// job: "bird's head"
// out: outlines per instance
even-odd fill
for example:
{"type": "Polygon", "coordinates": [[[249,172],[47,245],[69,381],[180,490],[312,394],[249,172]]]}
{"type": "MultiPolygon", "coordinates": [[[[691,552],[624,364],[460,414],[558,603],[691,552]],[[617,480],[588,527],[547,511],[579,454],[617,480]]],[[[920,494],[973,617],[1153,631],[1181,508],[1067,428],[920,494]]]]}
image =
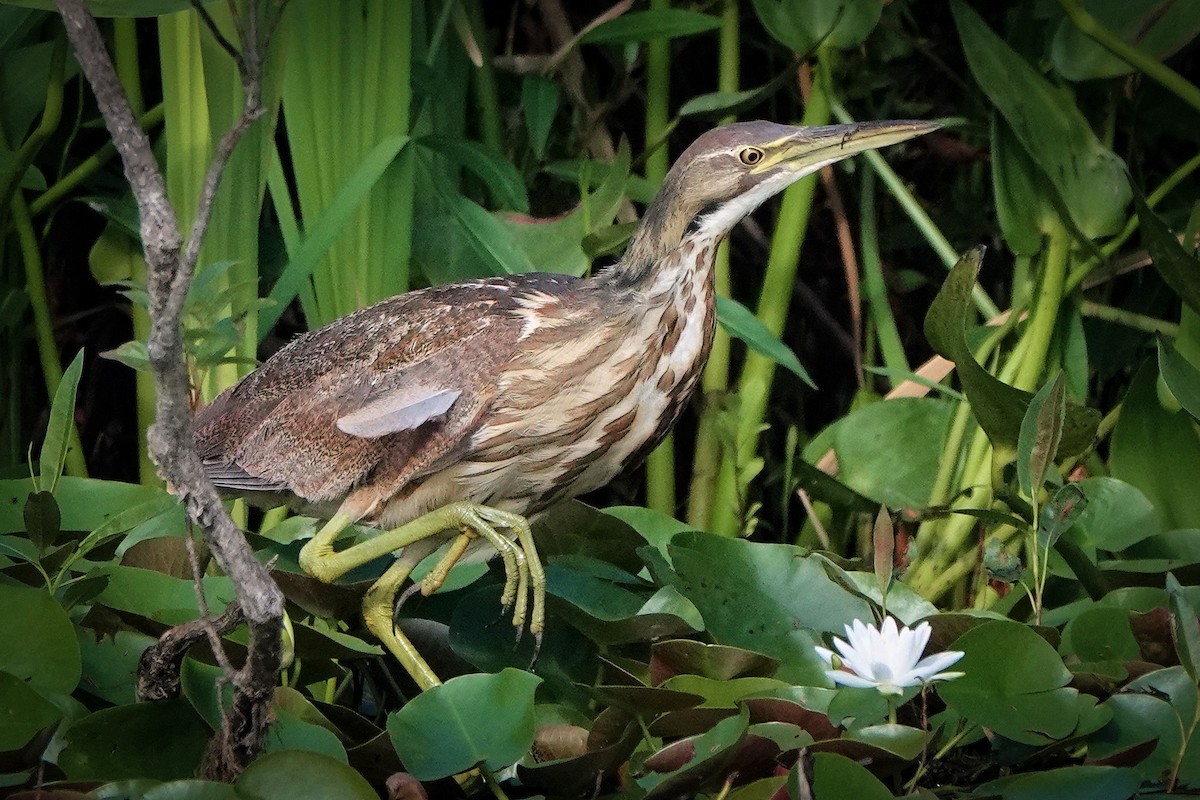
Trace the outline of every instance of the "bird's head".
{"type": "Polygon", "coordinates": [[[824,167],[858,153],[895,144],[935,130],[939,124],[925,121],[882,121],[812,127],[790,126],[764,121],[729,124],[701,135],[677,160],[666,177],[661,190],[647,210],[626,260],[653,261],[691,237],[717,241],[763,202],[800,179],[824,167]]]}

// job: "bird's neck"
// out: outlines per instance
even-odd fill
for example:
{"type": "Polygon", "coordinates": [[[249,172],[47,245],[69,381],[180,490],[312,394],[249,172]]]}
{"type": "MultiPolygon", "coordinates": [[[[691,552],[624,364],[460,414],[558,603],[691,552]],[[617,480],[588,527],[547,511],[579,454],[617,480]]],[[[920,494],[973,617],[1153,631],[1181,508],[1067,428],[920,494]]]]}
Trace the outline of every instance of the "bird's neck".
{"type": "Polygon", "coordinates": [[[645,299],[662,301],[688,287],[704,286],[706,294],[712,294],[713,266],[716,249],[723,236],[717,236],[692,224],[692,219],[656,199],[647,209],[628,247],[620,260],[601,274],[600,278],[637,294],[645,299]]]}

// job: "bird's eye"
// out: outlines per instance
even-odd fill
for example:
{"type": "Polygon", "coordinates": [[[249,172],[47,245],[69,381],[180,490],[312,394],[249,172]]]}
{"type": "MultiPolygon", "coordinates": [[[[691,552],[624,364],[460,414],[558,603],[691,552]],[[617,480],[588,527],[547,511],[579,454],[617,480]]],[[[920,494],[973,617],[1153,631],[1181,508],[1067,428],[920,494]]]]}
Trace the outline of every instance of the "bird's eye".
{"type": "Polygon", "coordinates": [[[739,153],[739,159],[744,165],[751,166],[759,164],[764,159],[764,154],[762,150],[754,147],[745,147],[739,153]]]}

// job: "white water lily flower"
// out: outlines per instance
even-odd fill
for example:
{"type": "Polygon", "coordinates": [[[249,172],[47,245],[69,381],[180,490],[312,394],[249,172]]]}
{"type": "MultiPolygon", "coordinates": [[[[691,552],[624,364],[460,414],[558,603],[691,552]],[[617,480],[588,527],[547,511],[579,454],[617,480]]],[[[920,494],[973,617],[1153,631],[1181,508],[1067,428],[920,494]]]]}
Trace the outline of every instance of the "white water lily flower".
{"type": "Polygon", "coordinates": [[[845,669],[830,668],[825,674],[836,683],[851,687],[874,688],[886,695],[900,695],[907,688],[938,680],[947,680],[959,677],[965,673],[943,671],[963,657],[963,652],[947,651],[920,658],[932,632],[929,623],[924,621],[914,628],[898,627],[894,618],[888,616],[879,629],[857,620],[845,627],[846,641],[835,637],[834,644],[841,657],[824,647],[815,647],[816,653],[832,667],[840,665],[845,669]]]}

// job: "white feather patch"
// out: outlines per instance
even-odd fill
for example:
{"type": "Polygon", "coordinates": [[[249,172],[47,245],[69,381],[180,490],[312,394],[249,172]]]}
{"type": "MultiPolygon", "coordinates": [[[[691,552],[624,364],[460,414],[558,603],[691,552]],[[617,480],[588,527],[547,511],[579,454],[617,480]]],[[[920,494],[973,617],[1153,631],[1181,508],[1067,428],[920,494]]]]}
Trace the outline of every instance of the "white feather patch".
{"type": "Polygon", "coordinates": [[[344,433],[362,438],[377,438],[393,433],[414,429],[428,421],[444,415],[461,394],[461,390],[409,385],[397,390],[389,392],[337,420],[336,425],[344,433]]]}

